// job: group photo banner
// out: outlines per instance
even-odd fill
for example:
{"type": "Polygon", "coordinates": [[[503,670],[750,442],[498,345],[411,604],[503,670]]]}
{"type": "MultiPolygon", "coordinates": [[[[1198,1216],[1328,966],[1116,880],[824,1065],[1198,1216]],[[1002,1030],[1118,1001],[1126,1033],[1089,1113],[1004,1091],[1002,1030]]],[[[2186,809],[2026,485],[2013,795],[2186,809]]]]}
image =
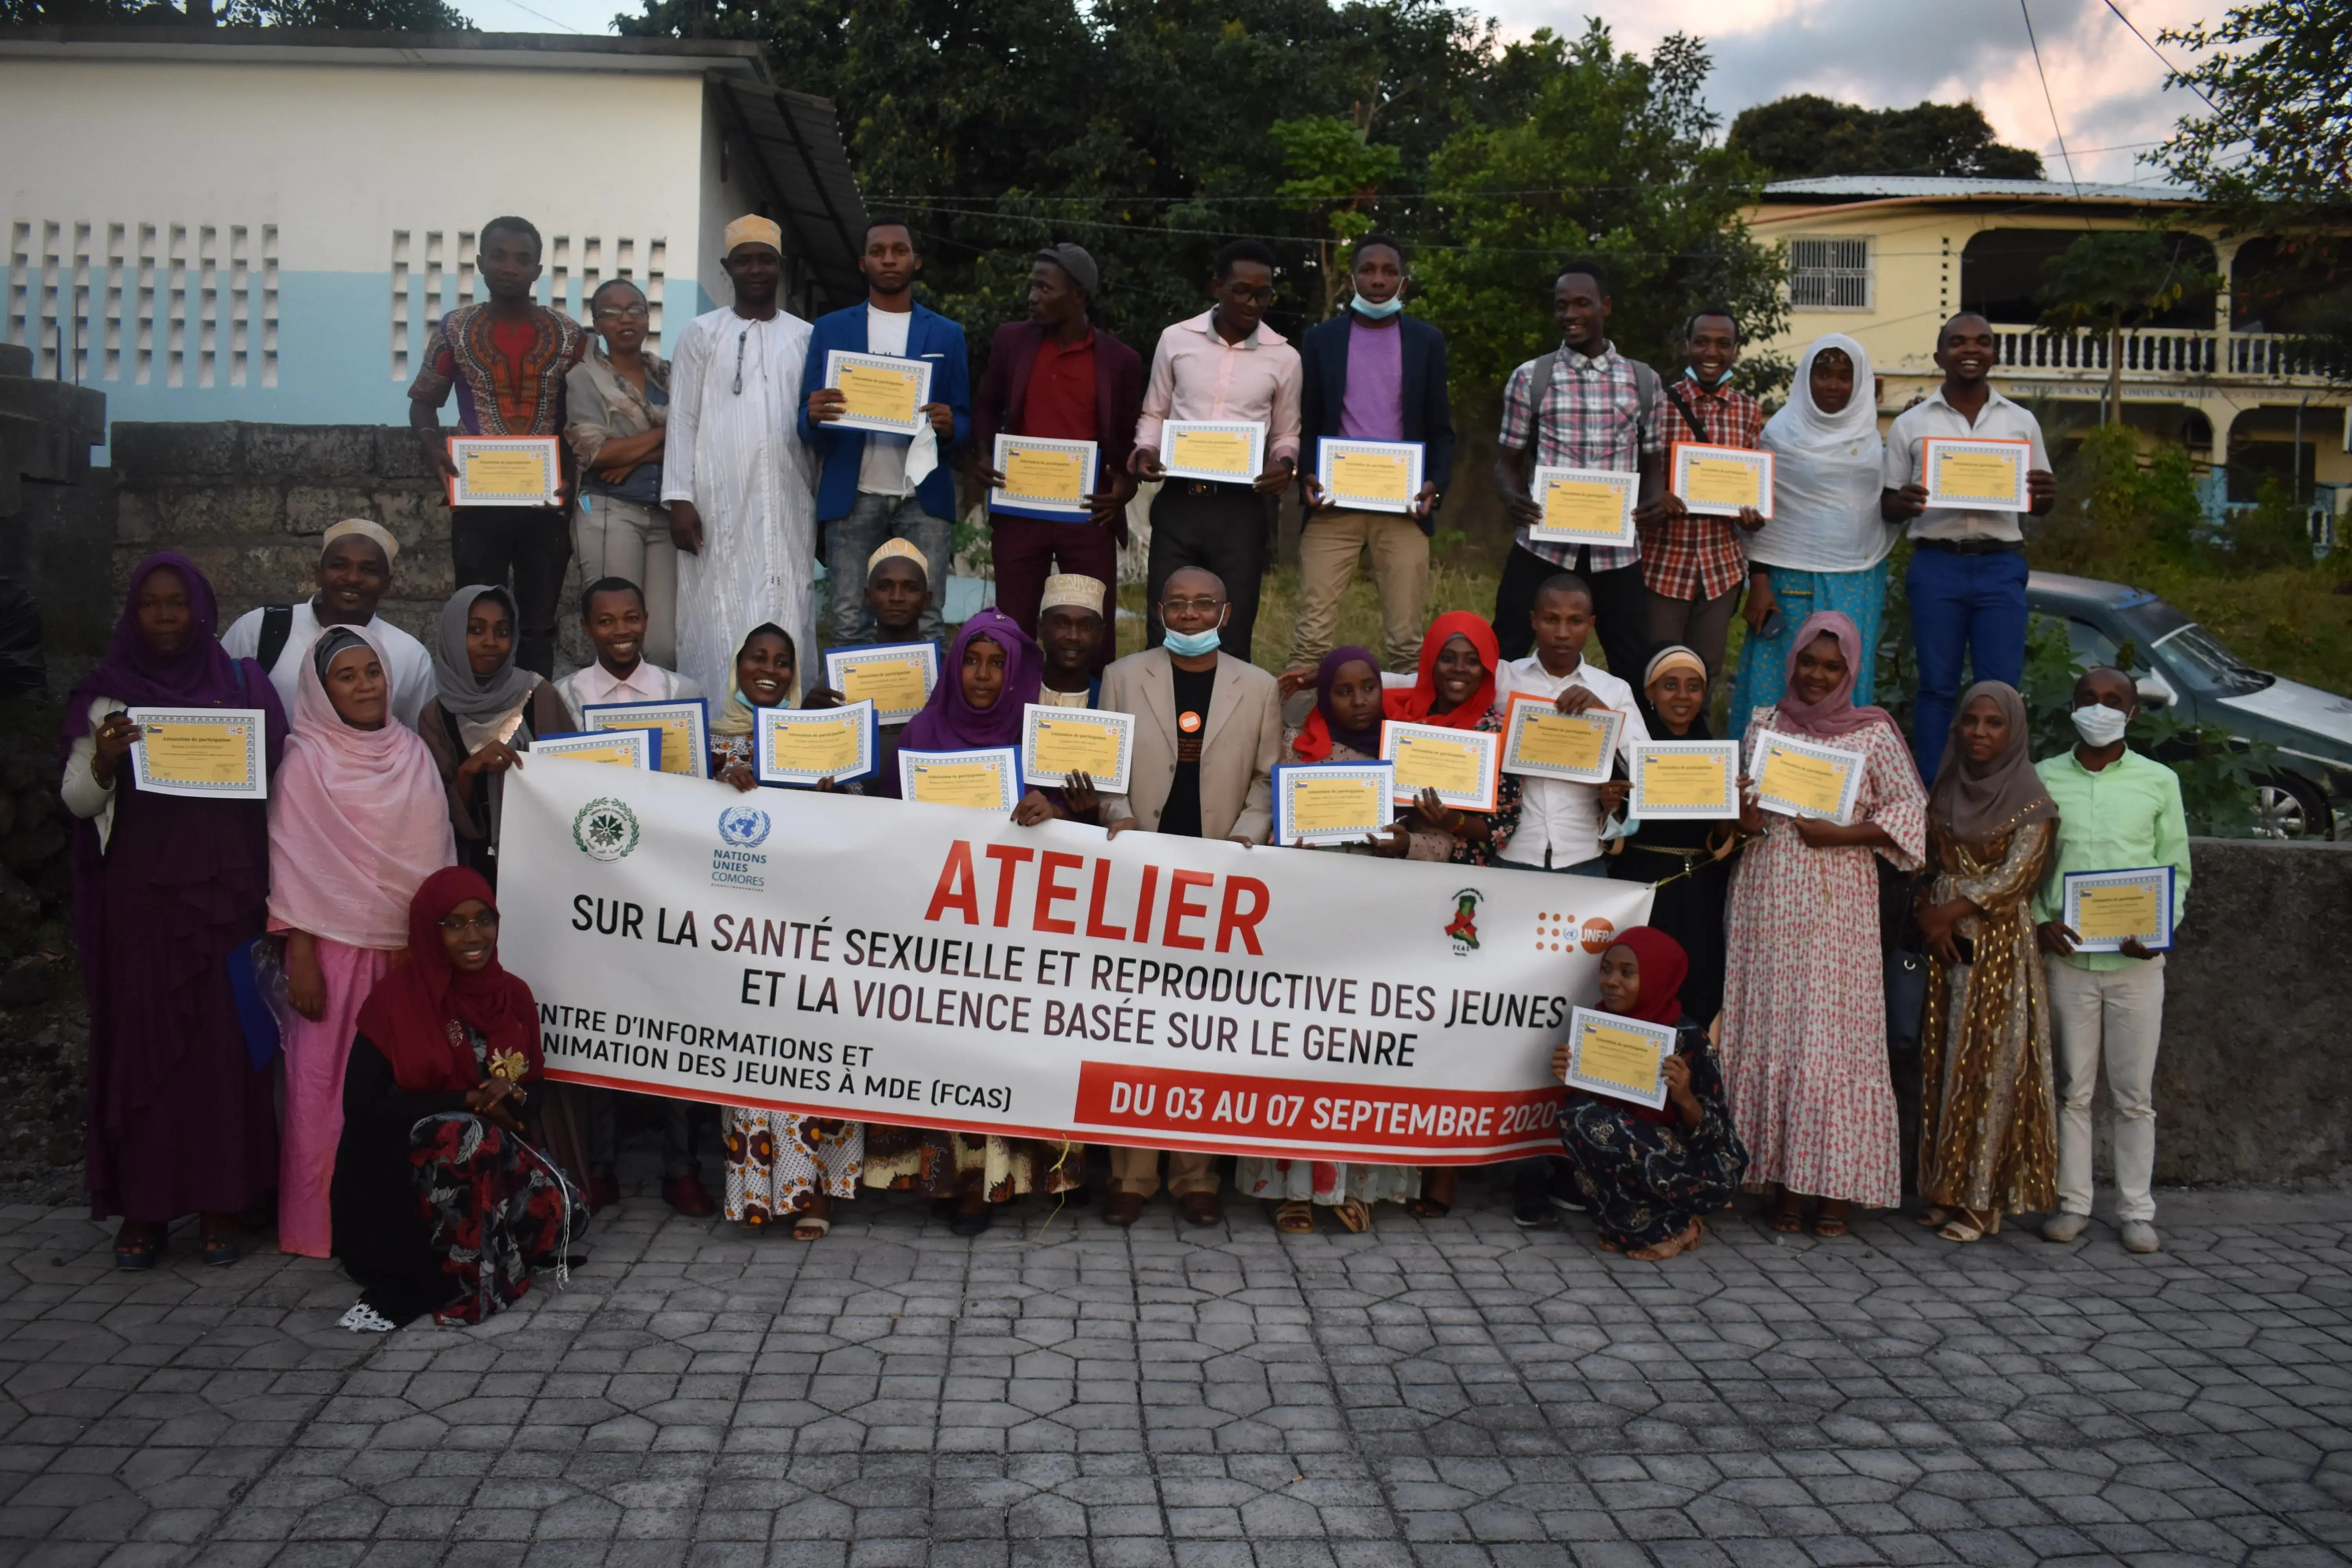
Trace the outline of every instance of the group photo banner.
{"type": "Polygon", "coordinates": [[[871,1121],[1075,1142],[1340,1161],[1470,1164],[1553,1151],[1564,1092],[1549,1068],[1575,1007],[1595,1005],[1599,957],[1618,931],[1647,921],[1653,894],[1640,883],[1234,844],[1055,822],[1022,828],[994,811],[767,787],[748,793],[699,779],[536,755],[506,779],[500,852],[501,960],[538,998],[549,1077],[611,1089],[871,1121]]]}

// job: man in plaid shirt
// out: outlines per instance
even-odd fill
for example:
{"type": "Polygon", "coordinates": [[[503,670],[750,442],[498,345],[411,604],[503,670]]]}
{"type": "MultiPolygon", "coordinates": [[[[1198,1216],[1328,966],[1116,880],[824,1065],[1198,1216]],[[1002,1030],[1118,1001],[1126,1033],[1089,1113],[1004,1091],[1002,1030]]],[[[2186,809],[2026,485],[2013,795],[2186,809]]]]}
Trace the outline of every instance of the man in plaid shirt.
{"type": "MultiPolygon", "coordinates": [[[[1670,490],[1658,499],[1652,520],[1642,528],[1641,562],[1647,598],[1646,626],[1650,644],[1684,644],[1702,658],[1712,684],[1721,679],[1729,622],[1738,607],[1747,564],[1738,533],[1763,528],[1766,521],[1755,508],[1743,508],[1738,518],[1692,514],[1670,490]]],[[[1664,387],[1660,434],[1668,452],[1676,442],[1755,449],[1759,445],[1763,416],[1756,399],[1728,384],[1740,346],[1738,324],[1728,310],[1711,307],[1694,314],[1685,325],[1685,365],[1679,379],[1664,387]]]]}
{"type": "Polygon", "coordinates": [[[1574,571],[1589,584],[1601,644],[1611,669],[1638,671],[1647,636],[1647,603],[1640,565],[1640,546],[1567,545],[1531,541],[1528,530],[1541,521],[1541,507],[1530,491],[1533,470],[1540,467],[1574,467],[1640,473],[1638,523],[1655,516],[1665,476],[1656,372],[1619,354],[1608,340],[1609,282],[1597,263],[1570,262],[1556,279],[1553,314],[1563,339],[1558,351],[1519,366],[1507,383],[1494,481],[1518,529],[1498,587],[1493,624],[1504,660],[1522,658],[1534,646],[1530,615],[1542,583],[1559,572],[1574,571]]]}

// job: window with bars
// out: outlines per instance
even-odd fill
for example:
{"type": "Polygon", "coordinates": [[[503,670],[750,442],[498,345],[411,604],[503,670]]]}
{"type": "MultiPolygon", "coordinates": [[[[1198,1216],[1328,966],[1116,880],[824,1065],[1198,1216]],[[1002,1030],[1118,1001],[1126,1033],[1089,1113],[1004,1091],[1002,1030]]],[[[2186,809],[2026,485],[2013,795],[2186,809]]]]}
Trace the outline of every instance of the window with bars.
{"type": "Polygon", "coordinates": [[[1790,241],[1790,303],[1794,310],[1865,310],[1873,305],[1869,238],[1797,238],[1790,241]]]}

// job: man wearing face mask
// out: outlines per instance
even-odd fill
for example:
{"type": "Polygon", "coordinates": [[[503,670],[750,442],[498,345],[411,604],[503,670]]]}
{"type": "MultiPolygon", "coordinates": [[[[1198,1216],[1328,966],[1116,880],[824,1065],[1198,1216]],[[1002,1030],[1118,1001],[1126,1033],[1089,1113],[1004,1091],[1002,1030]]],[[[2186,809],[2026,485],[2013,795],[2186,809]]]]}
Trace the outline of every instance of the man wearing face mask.
{"type": "Polygon", "coordinates": [[[1300,540],[1300,604],[1287,668],[1305,678],[1331,648],[1340,601],[1356,578],[1360,555],[1369,550],[1381,607],[1385,662],[1389,670],[1409,674],[1417,668],[1428,588],[1430,540],[1435,506],[1450,480],[1454,437],[1446,391],[1446,339],[1435,326],[1404,312],[1405,256],[1400,241],[1377,231],[1358,239],[1353,249],[1352,294],[1346,314],[1311,328],[1301,338],[1301,423],[1307,510],[1300,540]],[[1421,444],[1423,481],[1408,514],[1341,508],[1326,496],[1316,479],[1319,444],[1332,438],[1421,444]]]}
{"type": "Polygon", "coordinates": [[[2087,1228],[2092,1206],[2093,1095],[2103,1059],[2116,1114],[2114,1147],[2122,1244],[2143,1255],[2159,1250],[2151,1189],[2155,1139],[2152,1080],[2161,1030],[2165,959],[2133,939],[2117,953],[2077,953],[2078,935],[2062,923],[2063,878],[2066,873],[2173,867],[2175,926],[2180,920],[2190,879],[2189,843],[2179,779],[2171,770],[2127,748],[2125,735],[2138,709],[2136,686],[2126,673],[2105,667],[2085,671],[2074,689],[2072,717],[2080,740],[2073,750],[2038,763],[2037,772],[2060,814],[2053,862],[2033,904],[2039,942],[2044,952],[2054,1036],[2060,1108],[2057,1185],[2060,1208],[2043,1226],[2044,1237],[2071,1243],[2087,1228]]]}

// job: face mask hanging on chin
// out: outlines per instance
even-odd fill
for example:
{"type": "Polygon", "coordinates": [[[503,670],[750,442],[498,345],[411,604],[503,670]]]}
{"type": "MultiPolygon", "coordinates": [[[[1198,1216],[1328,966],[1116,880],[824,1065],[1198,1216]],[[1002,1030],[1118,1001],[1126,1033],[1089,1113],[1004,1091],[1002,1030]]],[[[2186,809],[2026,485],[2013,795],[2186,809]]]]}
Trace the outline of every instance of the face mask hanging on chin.
{"type": "Polygon", "coordinates": [[[1386,301],[1373,303],[1359,294],[1350,299],[1350,308],[1358,314],[1371,320],[1383,320],[1397,314],[1404,307],[1402,295],[1393,296],[1386,301]]]}
{"type": "Polygon", "coordinates": [[[1173,657],[1196,658],[1218,651],[1221,645],[1221,628],[1213,627],[1195,633],[1165,632],[1162,645],[1173,657]]]}

